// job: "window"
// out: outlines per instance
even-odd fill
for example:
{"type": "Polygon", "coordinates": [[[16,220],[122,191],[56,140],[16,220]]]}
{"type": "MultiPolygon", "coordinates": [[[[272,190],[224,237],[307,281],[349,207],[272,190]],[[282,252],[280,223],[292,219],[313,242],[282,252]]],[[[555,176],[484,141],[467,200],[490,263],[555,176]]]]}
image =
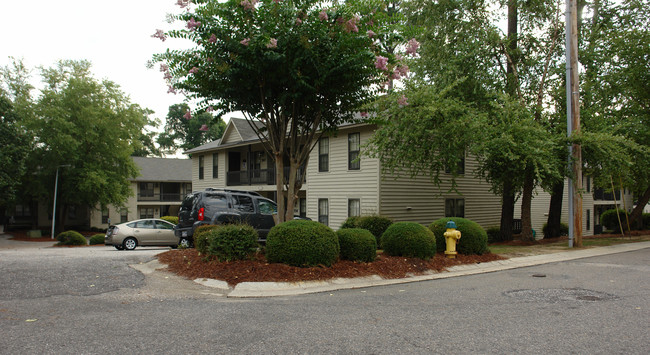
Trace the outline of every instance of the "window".
{"type": "Polygon", "coordinates": [[[156,229],[174,230],[174,225],[170,223],[162,221],[155,221],[156,223],[156,229]]]}
{"type": "Polygon", "coordinates": [[[128,210],[126,209],[122,209],[120,213],[120,223],[124,223],[128,221],[128,210]]]}
{"type": "Polygon", "coordinates": [[[590,177],[587,177],[586,180],[586,192],[591,192],[591,182],[590,177]]]}
{"type": "Polygon", "coordinates": [[[233,195],[234,203],[234,209],[239,211],[242,212],[250,213],[254,213],[255,211],[253,203],[252,198],[248,196],[238,195],[233,195]]]}
{"type": "Polygon", "coordinates": [[[142,207],[140,210],[140,217],[141,219],[148,218],[154,218],[154,210],[155,209],[151,208],[142,207]]]}
{"type": "Polygon", "coordinates": [[[200,179],[204,179],[204,156],[199,156],[199,163],[198,178],[200,179]]]}
{"type": "Polygon", "coordinates": [[[212,156],[212,178],[217,179],[218,177],[218,154],[216,153],[215,152],[212,156]]]}
{"type": "Polygon", "coordinates": [[[587,209],[586,212],[586,230],[588,230],[588,232],[591,228],[591,213],[590,209],[587,209]]]}
{"type": "Polygon", "coordinates": [[[453,170],[452,171],[453,167],[447,166],[445,168],[445,173],[451,174],[462,175],[465,173],[465,158],[464,154],[463,154],[457,164],[455,169],[453,170]]]}
{"type": "Polygon", "coordinates": [[[449,198],[445,200],[445,217],[464,217],[464,199],[460,198],[460,199],[449,198]]]}
{"type": "Polygon", "coordinates": [[[275,204],[269,201],[263,200],[257,200],[258,204],[258,208],[261,215],[262,214],[271,215],[277,213],[277,208],[275,204]]]}
{"type": "Polygon", "coordinates": [[[154,183],[152,182],[140,182],[139,187],[140,185],[140,197],[153,197],[154,195],[154,183]]]}
{"type": "Polygon", "coordinates": [[[31,212],[29,206],[25,205],[16,205],[15,210],[15,217],[31,217],[31,212]]]}
{"type": "Polygon", "coordinates": [[[103,224],[108,224],[109,222],[109,213],[108,209],[104,208],[102,208],[101,213],[102,213],[101,217],[102,221],[100,222],[103,224]]]}
{"type": "Polygon", "coordinates": [[[319,222],[327,226],[328,225],[329,209],[328,203],[328,199],[319,199],[318,202],[318,222],[319,222]]]}
{"type": "Polygon", "coordinates": [[[360,216],[360,199],[349,199],[348,202],[348,217],[359,216],[360,216]]]}
{"type": "Polygon", "coordinates": [[[155,229],[154,221],[152,220],[148,220],[144,221],[140,221],[136,223],[135,228],[148,229],[155,229]]]}
{"type": "Polygon", "coordinates": [[[307,203],[306,202],[306,198],[300,198],[299,202],[300,204],[300,217],[306,218],[306,207],[307,203]]]}
{"type": "Polygon", "coordinates": [[[78,218],[77,217],[77,211],[76,206],[69,206],[68,209],[68,217],[74,219],[78,218]]]}
{"type": "Polygon", "coordinates": [[[322,137],[319,141],[319,149],[318,172],[325,172],[329,171],[329,137],[322,137]]]}
{"type": "Polygon", "coordinates": [[[360,133],[352,133],[348,135],[348,170],[360,170],[359,151],[360,153],[360,133]]]}

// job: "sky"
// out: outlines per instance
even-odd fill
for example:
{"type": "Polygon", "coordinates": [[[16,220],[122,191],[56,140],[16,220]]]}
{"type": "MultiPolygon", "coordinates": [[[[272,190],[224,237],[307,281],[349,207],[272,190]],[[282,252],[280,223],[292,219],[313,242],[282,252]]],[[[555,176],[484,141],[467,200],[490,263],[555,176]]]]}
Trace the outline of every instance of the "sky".
{"type": "Polygon", "coordinates": [[[3,1],[0,8],[0,66],[4,67],[13,61],[8,57],[22,58],[27,67],[33,69],[34,85],[41,82],[37,66],[51,67],[60,59],[89,60],[92,64],[91,69],[97,79],[107,79],[117,83],[126,94],[130,96],[131,102],[155,111],[154,117],[160,119],[162,126],[170,105],[183,102],[183,95],[167,94],[167,86],[157,66],[149,70],[146,65],[153,54],[163,52],[168,48],[182,48],[185,44],[171,38],[164,42],[151,36],[158,29],[168,30],[173,26],[166,21],[167,14],[181,12],[175,0],[117,0],[105,1],[69,0],[64,2],[48,0],[25,0],[21,1],[3,1]]]}

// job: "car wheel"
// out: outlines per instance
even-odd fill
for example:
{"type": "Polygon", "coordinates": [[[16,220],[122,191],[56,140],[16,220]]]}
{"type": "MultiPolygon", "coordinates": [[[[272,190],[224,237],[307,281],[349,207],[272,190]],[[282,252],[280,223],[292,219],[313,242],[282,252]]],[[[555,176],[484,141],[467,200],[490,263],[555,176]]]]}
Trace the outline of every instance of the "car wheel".
{"type": "Polygon", "coordinates": [[[191,247],[191,243],[189,239],[187,238],[181,238],[179,243],[179,247],[184,248],[189,248],[191,247]]]}
{"type": "Polygon", "coordinates": [[[129,250],[134,250],[136,247],[137,246],[137,242],[135,238],[128,238],[123,241],[123,245],[124,249],[129,250]]]}
{"type": "Polygon", "coordinates": [[[114,247],[118,250],[122,250],[125,248],[121,245],[114,245],[114,247]]]}

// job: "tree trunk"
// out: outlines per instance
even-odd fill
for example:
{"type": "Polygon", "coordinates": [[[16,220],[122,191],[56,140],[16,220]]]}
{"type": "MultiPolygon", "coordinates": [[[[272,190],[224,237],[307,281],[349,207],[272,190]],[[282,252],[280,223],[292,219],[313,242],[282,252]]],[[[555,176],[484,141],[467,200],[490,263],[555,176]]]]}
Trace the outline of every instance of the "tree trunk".
{"type": "Polygon", "coordinates": [[[561,236],[561,223],[562,207],[564,187],[564,181],[561,181],[553,185],[549,207],[547,223],[546,233],[544,233],[544,238],[555,238],[561,236]]]}
{"type": "Polygon", "coordinates": [[[276,189],[278,213],[277,212],[278,224],[284,222],[286,213],[285,205],[284,192],[284,178],[283,173],[284,167],[282,153],[275,153],[275,161],[276,189]]]}
{"type": "Polygon", "coordinates": [[[513,238],[512,234],[513,230],[514,206],[515,202],[515,196],[514,189],[512,185],[512,182],[508,180],[503,183],[502,208],[501,213],[500,230],[501,240],[505,241],[514,239],[513,238]]]}
{"type": "Polygon", "coordinates": [[[531,211],[532,197],[534,186],[534,179],[532,169],[532,167],[528,166],[525,171],[523,188],[522,195],[521,212],[522,230],[521,237],[523,241],[534,241],[534,238],[532,230],[531,211]]]}
{"type": "Polygon", "coordinates": [[[287,204],[285,214],[285,221],[293,220],[295,202],[297,193],[296,190],[296,185],[298,166],[297,162],[295,160],[291,159],[290,163],[288,180],[287,193],[287,204]]]}
{"type": "Polygon", "coordinates": [[[636,207],[633,209],[630,215],[630,225],[640,229],[644,228],[643,227],[643,221],[642,216],[644,208],[650,200],[650,185],[648,187],[640,198],[639,196],[636,207]]]}

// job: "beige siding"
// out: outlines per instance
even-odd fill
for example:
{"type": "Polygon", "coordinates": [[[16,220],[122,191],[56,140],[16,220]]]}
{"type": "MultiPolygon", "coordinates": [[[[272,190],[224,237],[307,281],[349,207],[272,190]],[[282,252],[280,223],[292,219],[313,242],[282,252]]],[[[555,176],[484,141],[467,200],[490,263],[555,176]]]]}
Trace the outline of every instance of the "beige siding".
{"type": "Polygon", "coordinates": [[[241,140],[242,140],[240,135],[233,124],[230,124],[226,127],[228,128],[224,133],[224,134],[222,138],[222,144],[233,143],[241,142],[241,140]]]}
{"type": "Polygon", "coordinates": [[[360,162],[360,170],[348,170],[348,134],[359,132],[362,145],[366,142],[373,132],[369,126],[362,127],[341,129],[336,136],[329,137],[329,172],[318,172],[318,146],[312,151],[308,165],[307,180],[308,184],[307,197],[307,216],[314,220],[318,220],[318,199],[329,199],[329,226],[334,229],[338,229],[348,216],[348,199],[360,199],[362,214],[374,214],[378,212],[378,173],[379,165],[377,160],[361,156],[360,162]]]}
{"type": "MultiPolygon", "coordinates": [[[[457,177],[457,191],[449,191],[451,187],[451,181],[443,183],[439,188],[433,184],[430,177],[420,176],[412,179],[408,176],[397,177],[393,176],[384,176],[381,181],[381,200],[380,213],[397,221],[409,221],[421,223],[425,225],[445,216],[445,198],[463,198],[465,203],[464,217],[476,222],[485,228],[489,226],[499,225],[500,217],[501,199],[489,191],[490,185],[486,182],[474,176],[476,165],[475,160],[467,158],[464,175],[457,177]]],[[[452,175],[443,174],[443,181],[452,175]]]]}

